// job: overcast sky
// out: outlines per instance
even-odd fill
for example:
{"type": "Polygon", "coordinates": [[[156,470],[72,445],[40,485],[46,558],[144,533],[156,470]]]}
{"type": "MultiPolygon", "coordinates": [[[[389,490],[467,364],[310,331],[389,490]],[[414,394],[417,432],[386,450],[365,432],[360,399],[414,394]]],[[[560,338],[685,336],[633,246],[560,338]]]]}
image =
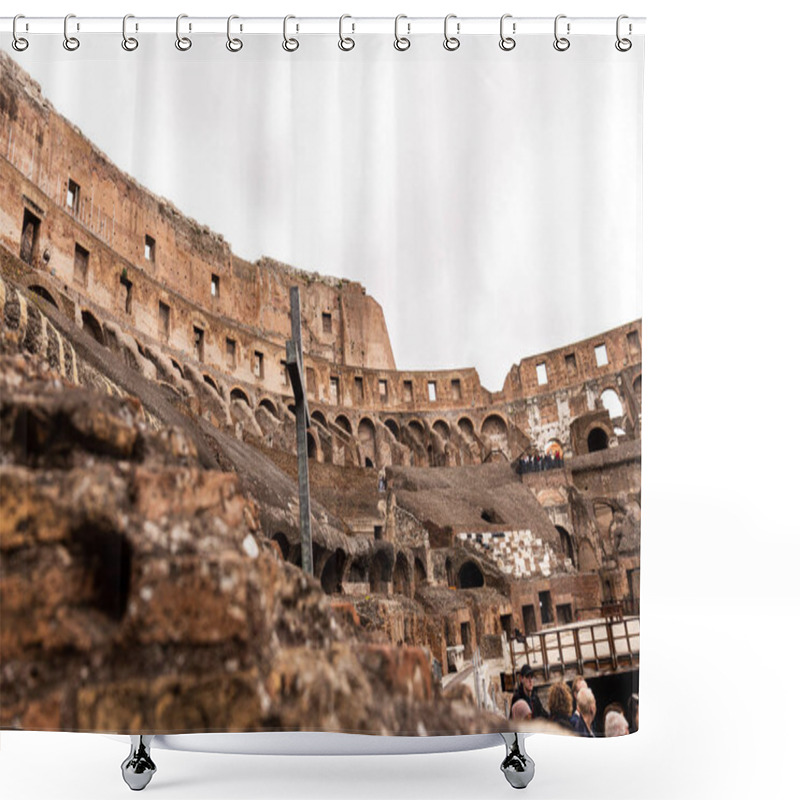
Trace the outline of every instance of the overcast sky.
{"type": "Polygon", "coordinates": [[[499,390],[510,367],[521,358],[581,339],[641,316],[641,115],[642,47],[622,55],[613,48],[613,36],[574,36],[568,53],[556,53],[549,36],[528,36],[509,54],[498,49],[496,36],[469,36],[454,54],[443,50],[441,36],[416,36],[410,51],[398,53],[387,36],[361,35],[353,52],[341,53],[333,36],[305,36],[297,53],[285,54],[276,36],[250,36],[240,54],[227,53],[223,36],[197,37],[191,51],[178,53],[172,35],[146,35],[135,53],[123,52],[118,35],[83,36],[79,51],[66,53],[58,36],[37,36],[26,53],[10,53],[42,84],[44,94],[121,168],[192,217],[222,234],[239,256],[253,260],[265,254],[303,269],[359,280],[384,309],[398,369],[431,369],[476,366],[487,389],[499,390]]]}

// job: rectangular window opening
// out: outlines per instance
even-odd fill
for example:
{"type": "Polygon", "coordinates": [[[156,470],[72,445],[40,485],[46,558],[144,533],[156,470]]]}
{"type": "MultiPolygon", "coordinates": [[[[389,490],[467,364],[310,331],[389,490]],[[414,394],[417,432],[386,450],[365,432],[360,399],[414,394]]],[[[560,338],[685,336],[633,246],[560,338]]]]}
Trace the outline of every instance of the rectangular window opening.
{"type": "Polygon", "coordinates": [[[26,207],[24,210],[22,231],[20,247],[20,258],[25,262],[32,266],[34,262],[38,245],[41,220],[26,207]]]}
{"type": "Polygon", "coordinates": [[[166,304],[160,301],[159,302],[159,335],[161,339],[168,340],[170,332],[170,307],[166,304]]]}
{"type": "Polygon", "coordinates": [[[461,383],[460,379],[451,379],[451,389],[452,399],[458,401],[462,399],[461,383]]]}
{"type": "Polygon", "coordinates": [[[330,377],[330,400],[331,404],[338,405],[340,401],[339,392],[339,377],[330,377]]]}
{"type": "Polygon", "coordinates": [[[635,330],[627,333],[627,342],[630,353],[635,354],[639,354],[641,349],[638,331],[635,330]]]}
{"type": "Polygon", "coordinates": [[[79,214],[80,196],[80,187],[76,182],[71,179],[68,182],[67,196],[66,200],[67,204],[67,208],[71,210],[74,214],[79,214]]]}
{"type": "Polygon", "coordinates": [[[568,375],[573,375],[577,374],[577,369],[576,358],[574,353],[565,355],[565,364],[568,375]]]}
{"type": "Polygon", "coordinates": [[[84,248],[80,245],[76,243],[75,247],[74,262],[74,277],[75,281],[85,286],[87,282],[88,276],[89,251],[84,248]]]}
{"type": "Polygon", "coordinates": [[[413,385],[412,381],[403,381],[403,398],[404,402],[408,403],[413,402],[413,385]]]}
{"type": "Polygon", "coordinates": [[[218,275],[212,273],[211,278],[211,296],[217,298],[220,296],[220,279],[218,275]]]}
{"type": "Polygon", "coordinates": [[[357,402],[364,402],[364,390],[363,377],[355,377],[354,381],[355,385],[355,398],[357,402]]]}
{"type": "Polygon", "coordinates": [[[573,622],[572,604],[559,604],[556,608],[556,612],[558,625],[567,625],[573,622]]]}
{"type": "Polygon", "coordinates": [[[256,377],[260,378],[264,377],[263,371],[264,367],[264,357],[262,352],[256,351],[254,353],[253,372],[256,377]]]}
{"type": "Polygon", "coordinates": [[[226,359],[228,368],[235,369],[236,365],[236,343],[234,339],[226,338],[226,359]]]}
{"type": "Polygon", "coordinates": [[[427,383],[428,395],[428,399],[431,403],[437,400],[436,392],[436,381],[430,381],[427,383]]]}
{"type": "Polygon", "coordinates": [[[536,365],[537,381],[538,385],[546,385],[548,381],[547,374],[546,363],[541,363],[536,365]]]}
{"type": "Polygon", "coordinates": [[[387,380],[383,379],[379,379],[378,385],[379,389],[379,395],[381,402],[387,402],[388,398],[388,384],[387,380]]]}
{"type": "Polygon", "coordinates": [[[608,357],[606,348],[605,344],[602,344],[595,346],[594,351],[595,355],[596,363],[598,367],[603,366],[608,364],[608,357]]]}
{"type": "Polygon", "coordinates": [[[322,328],[324,333],[332,333],[332,317],[331,313],[323,312],[322,315],[322,328]]]}
{"type": "Polygon", "coordinates": [[[124,277],[121,281],[125,291],[125,297],[124,301],[126,314],[131,314],[132,310],[132,293],[133,285],[131,281],[124,277]]]}
{"type": "Polygon", "coordinates": [[[511,613],[506,615],[500,615],[500,621],[501,629],[505,632],[506,636],[509,641],[512,639],[513,633],[513,619],[511,613]]]}
{"type": "Polygon", "coordinates": [[[526,605],[522,607],[524,631],[526,635],[530,635],[536,632],[536,620],[535,609],[533,605],[526,605]]]}
{"type": "Polygon", "coordinates": [[[553,622],[553,610],[551,596],[549,591],[542,592],[539,592],[539,603],[541,619],[543,625],[549,624],[553,622]]]}
{"type": "Polygon", "coordinates": [[[204,358],[204,329],[193,325],[194,345],[194,350],[195,356],[198,361],[202,362],[204,358]]]}
{"type": "Polygon", "coordinates": [[[145,239],[144,254],[145,260],[155,263],[156,255],[156,243],[154,238],[146,234],[145,239]]]}

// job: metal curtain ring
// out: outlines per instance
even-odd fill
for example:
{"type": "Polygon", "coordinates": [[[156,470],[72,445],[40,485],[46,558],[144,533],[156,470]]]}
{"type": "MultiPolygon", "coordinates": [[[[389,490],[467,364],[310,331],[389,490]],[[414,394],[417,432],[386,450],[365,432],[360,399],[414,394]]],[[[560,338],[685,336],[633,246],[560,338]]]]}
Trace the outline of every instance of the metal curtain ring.
{"type": "Polygon", "coordinates": [[[292,15],[288,15],[284,18],[283,27],[283,41],[282,46],[285,51],[290,52],[296,51],[299,47],[299,43],[298,39],[288,37],[288,24],[289,20],[293,20],[297,18],[292,15]]]}
{"type": "Polygon", "coordinates": [[[175,45],[177,49],[184,52],[188,50],[192,47],[192,40],[188,37],[181,35],[180,28],[180,23],[182,19],[188,18],[188,14],[179,14],[176,19],[176,40],[175,45]]]}
{"type": "Polygon", "coordinates": [[[122,28],[122,41],[121,45],[124,50],[131,52],[137,49],[139,45],[138,39],[127,35],[127,23],[129,19],[133,19],[135,15],[128,14],[123,17],[122,28]]]}
{"type": "MultiPolygon", "coordinates": [[[[339,22],[339,40],[338,45],[341,50],[346,51],[352,50],[355,46],[355,42],[353,38],[343,36],[343,24],[345,19],[352,19],[351,15],[345,14],[340,17],[339,22]]],[[[351,22],[353,31],[355,31],[355,24],[351,22]]]]}
{"type": "Polygon", "coordinates": [[[227,24],[227,35],[226,48],[231,52],[237,52],[241,50],[243,46],[242,40],[231,36],[231,24],[234,19],[239,19],[238,15],[232,15],[228,17],[227,24]]]}
{"type": "MultiPolygon", "coordinates": [[[[449,20],[457,18],[455,14],[448,14],[444,20],[444,38],[443,47],[449,51],[456,51],[460,46],[460,40],[455,36],[449,36],[448,32],[449,20]]],[[[459,31],[460,25],[457,24],[457,32],[459,31]]]]}
{"type": "Polygon", "coordinates": [[[24,15],[19,14],[19,15],[14,16],[12,26],[12,46],[15,51],[21,52],[27,49],[29,45],[29,41],[26,38],[18,36],[17,29],[18,20],[25,19],[24,15]]]}
{"type": "MultiPolygon", "coordinates": [[[[516,40],[510,36],[505,36],[504,29],[505,20],[513,18],[511,14],[504,14],[500,20],[500,39],[499,46],[502,50],[507,51],[513,50],[516,45],[516,40]]],[[[515,23],[512,29],[515,33],[515,23]]]]}
{"type": "MultiPolygon", "coordinates": [[[[621,21],[624,19],[628,19],[628,15],[620,15],[616,21],[616,37],[615,48],[621,52],[626,52],[630,50],[632,46],[632,41],[627,38],[621,38],[620,33],[621,21]]],[[[629,23],[629,34],[632,29],[629,23]]]]}
{"type": "MultiPolygon", "coordinates": [[[[401,19],[407,19],[406,15],[401,14],[396,17],[394,30],[395,36],[394,46],[397,51],[405,51],[409,49],[411,45],[411,41],[407,36],[402,38],[399,34],[399,23],[401,19]]],[[[410,33],[410,23],[407,24],[408,33],[410,33]]]]}
{"type": "Polygon", "coordinates": [[[80,41],[75,37],[69,35],[68,28],[68,23],[70,19],[73,19],[77,16],[74,14],[67,14],[64,19],[64,36],[63,47],[68,51],[72,52],[78,49],[80,45],[80,41]]]}
{"type": "MultiPolygon", "coordinates": [[[[565,37],[559,35],[559,20],[568,18],[565,14],[560,14],[555,17],[554,24],[554,41],[553,45],[556,50],[563,52],[569,49],[571,42],[565,37]]],[[[570,31],[570,24],[567,22],[567,35],[570,31]]]]}

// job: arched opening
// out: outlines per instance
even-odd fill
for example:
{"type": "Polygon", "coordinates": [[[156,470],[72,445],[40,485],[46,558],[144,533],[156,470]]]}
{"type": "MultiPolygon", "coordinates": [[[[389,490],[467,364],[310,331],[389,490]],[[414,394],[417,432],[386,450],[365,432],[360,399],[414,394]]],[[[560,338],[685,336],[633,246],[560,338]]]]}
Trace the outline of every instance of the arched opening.
{"type": "Polygon", "coordinates": [[[327,429],[327,420],[324,414],[319,410],[315,410],[311,415],[312,420],[316,421],[318,424],[327,429]]]}
{"type": "Polygon", "coordinates": [[[587,438],[588,452],[595,452],[607,449],[608,447],[608,435],[603,429],[595,427],[591,430],[587,438]]]}
{"type": "Polygon", "coordinates": [[[563,449],[561,443],[556,440],[551,440],[546,444],[545,451],[545,455],[548,455],[557,460],[563,459],[563,449]]]}
{"type": "Polygon", "coordinates": [[[287,406],[289,412],[294,416],[296,416],[296,409],[295,405],[292,403],[287,406]]]}
{"type": "Polygon", "coordinates": [[[84,329],[99,343],[104,346],[106,345],[105,336],[99,321],[89,310],[83,310],[81,313],[82,324],[84,329]]]}
{"type": "Polygon", "coordinates": [[[421,422],[417,420],[413,420],[408,423],[407,428],[418,440],[420,442],[424,442],[425,432],[424,427],[421,422]]]}
{"type": "Polygon", "coordinates": [[[369,573],[370,591],[375,592],[385,592],[392,577],[392,564],[389,554],[384,550],[380,550],[375,555],[370,566],[369,573]]]}
{"type": "Polygon", "coordinates": [[[419,556],[416,556],[414,562],[414,580],[415,590],[417,591],[427,582],[427,572],[425,566],[419,556]]]}
{"type": "Polygon", "coordinates": [[[483,587],[485,582],[483,573],[478,565],[474,562],[470,560],[465,562],[461,567],[458,573],[457,586],[460,589],[467,589],[483,587]]]}
{"type": "Polygon", "coordinates": [[[458,427],[462,434],[470,441],[474,437],[474,426],[472,420],[467,417],[462,417],[458,422],[458,427]]]}
{"type": "Polygon", "coordinates": [[[450,428],[448,424],[442,420],[437,420],[433,425],[433,430],[444,440],[448,440],[450,435],[450,428]]]}
{"type": "Polygon", "coordinates": [[[365,466],[371,467],[374,466],[376,459],[376,450],[375,427],[371,419],[367,418],[363,418],[360,422],[358,428],[358,437],[365,466]]]}
{"type": "Polygon", "coordinates": [[[445,561],[445,575],[448,588],[449,587],[455,587],[456,583],[455,574],[453,565],[451,557],[447,557],[445,561]]]}
{"type": "Polygon", "coordinates": [[[344,415],[338,415],[335,420],[335,424],[342,429],[352,436],[353,431],[352,426],[348,418],[344,415]]]}
{"type": "Polygon", "coordinates": [[[397,554],[393,576],[393,586],[395,594],[401,594],[408,597],[412,597],[412,574],[409,562],[405,555],[402,552],[397,554]]]}
{"type": "Polygon", "coordinates": [[[481,434],[484,438],[490,450],[498,450],[505,453],[508,449],[508,431],[506,423],[499,415],[493,414],[487,417],[484,421],[481,428],[481,434]]]}
{"type": "Polygon", "coordinates": [[[359,557],[351,563],[348,574],[348,583],[369,583],[369,563],[367,558],[363,557],[359,557]]]}
{"type": "Polygon", "coordinates": [[[622,417],[624,413],[623,407],[619,397],[615,390],[609,388],[602,392],[600,399],[602,406],[608,411],[610,419],[616,419],[622,417]]]}
{"type": "Polygon", "coordinates": [[[264,408],[270,415],[277,419],[278,417],[278,413],[276,405],[268,398],[265,398],[260,401],[259,406],[264,408]]]}
{"type": "Polygon", "coordinates": [[[242,389],[238,387],[231,388],[230,395],[231,401],[238,399],[243,400],[250,407],[250,401],[246,393],[242,389]]]}
{"type": "Polygon", "coordinates": [[[342,585],[345,560],[344,550],[338,549],[328,559],[322,571],[320,580],[323,590],[328,594],[342,593],[343,589],[342,585]]]}
{"type": "Polygon", "coordinates": [[[203,380],[206,384],[210,386],[219,394],[219,388],[215,380],[208,374],[203,374],[203,380]]]}
{"type": "Polygon", "coordinates": [[[641,408],[642,394],[642,377],[640,374],[633,382],[633,389],[638,402],[641,408]]]}
{"type": "Polygon", "coordinates": [[[278,546],[284,559],[288,562],[290,553],[290,545],[287,536],[281,532],[276,532],[272,537],[272,539],[278,546]]]}
{"type": "Polygon", "coordinates": [[[318,461],[318,448],[316,440],[310,431],[307,431],[307,451],[308,457],[310,461],[318,461]]]}
{"type": "Polygon", "coordinates": [[[40,297],[57,308],[58,308],[58,304],[49,291],[45,288],[39,285],[30,285],[28,288],[32,293],[40,297]]]}
{"type": "Polygon", "coordinates": [[[567,530],[563,526],[555,525],[556,529],[559,533],[560,543],[562,552],[566,557],[570,559],[574,566],[575,563],[574,552],[571,538],[567,530]]]}
{"type": "Polygon", "coordinates": [[[184,377],[183,370],[179,362],[173,358],[170,358],[171,362],[173,366],[178,372],[182,378],[184,377]]]}
{"type": "Polygon", "coordinates": [[[384,424],[389,430],[392,434],[395,440],[399,440],[400,431],[397,422],[393,419],[390,418],[385,420],[384,424]]]}

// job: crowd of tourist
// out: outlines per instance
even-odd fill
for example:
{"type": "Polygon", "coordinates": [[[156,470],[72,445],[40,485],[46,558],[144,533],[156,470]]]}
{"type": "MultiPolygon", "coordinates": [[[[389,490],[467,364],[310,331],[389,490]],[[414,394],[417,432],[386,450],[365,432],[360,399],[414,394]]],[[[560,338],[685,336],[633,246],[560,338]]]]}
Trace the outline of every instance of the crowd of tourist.
{"type": "Polygon", "coordinates": [[[551,685],[547,697],[547,711],[534,690],[534,670],[527,664],[521,668],[520,682],[512,698],[510,718],[516,721],[546,719],[580,736],[592,738],[599,736],[610,737],[621,736],[638,730],[638,694],[631,695],[627,709],[617,702],[608,703],[603,710],[602,725],[598,726],[596,698],[583,677],[576,677],[571,687],[563,681],[551,685]]]}
{"type": "Polygon", "coordinates": [[[516,470],[518,474],[523,474],[548,470],[562,468],[564,463],[562,456],[558,451],[554,453],[548,453],[543,457],[538,454],[531,455],[525,454],[518,459],[516,470]]]}

